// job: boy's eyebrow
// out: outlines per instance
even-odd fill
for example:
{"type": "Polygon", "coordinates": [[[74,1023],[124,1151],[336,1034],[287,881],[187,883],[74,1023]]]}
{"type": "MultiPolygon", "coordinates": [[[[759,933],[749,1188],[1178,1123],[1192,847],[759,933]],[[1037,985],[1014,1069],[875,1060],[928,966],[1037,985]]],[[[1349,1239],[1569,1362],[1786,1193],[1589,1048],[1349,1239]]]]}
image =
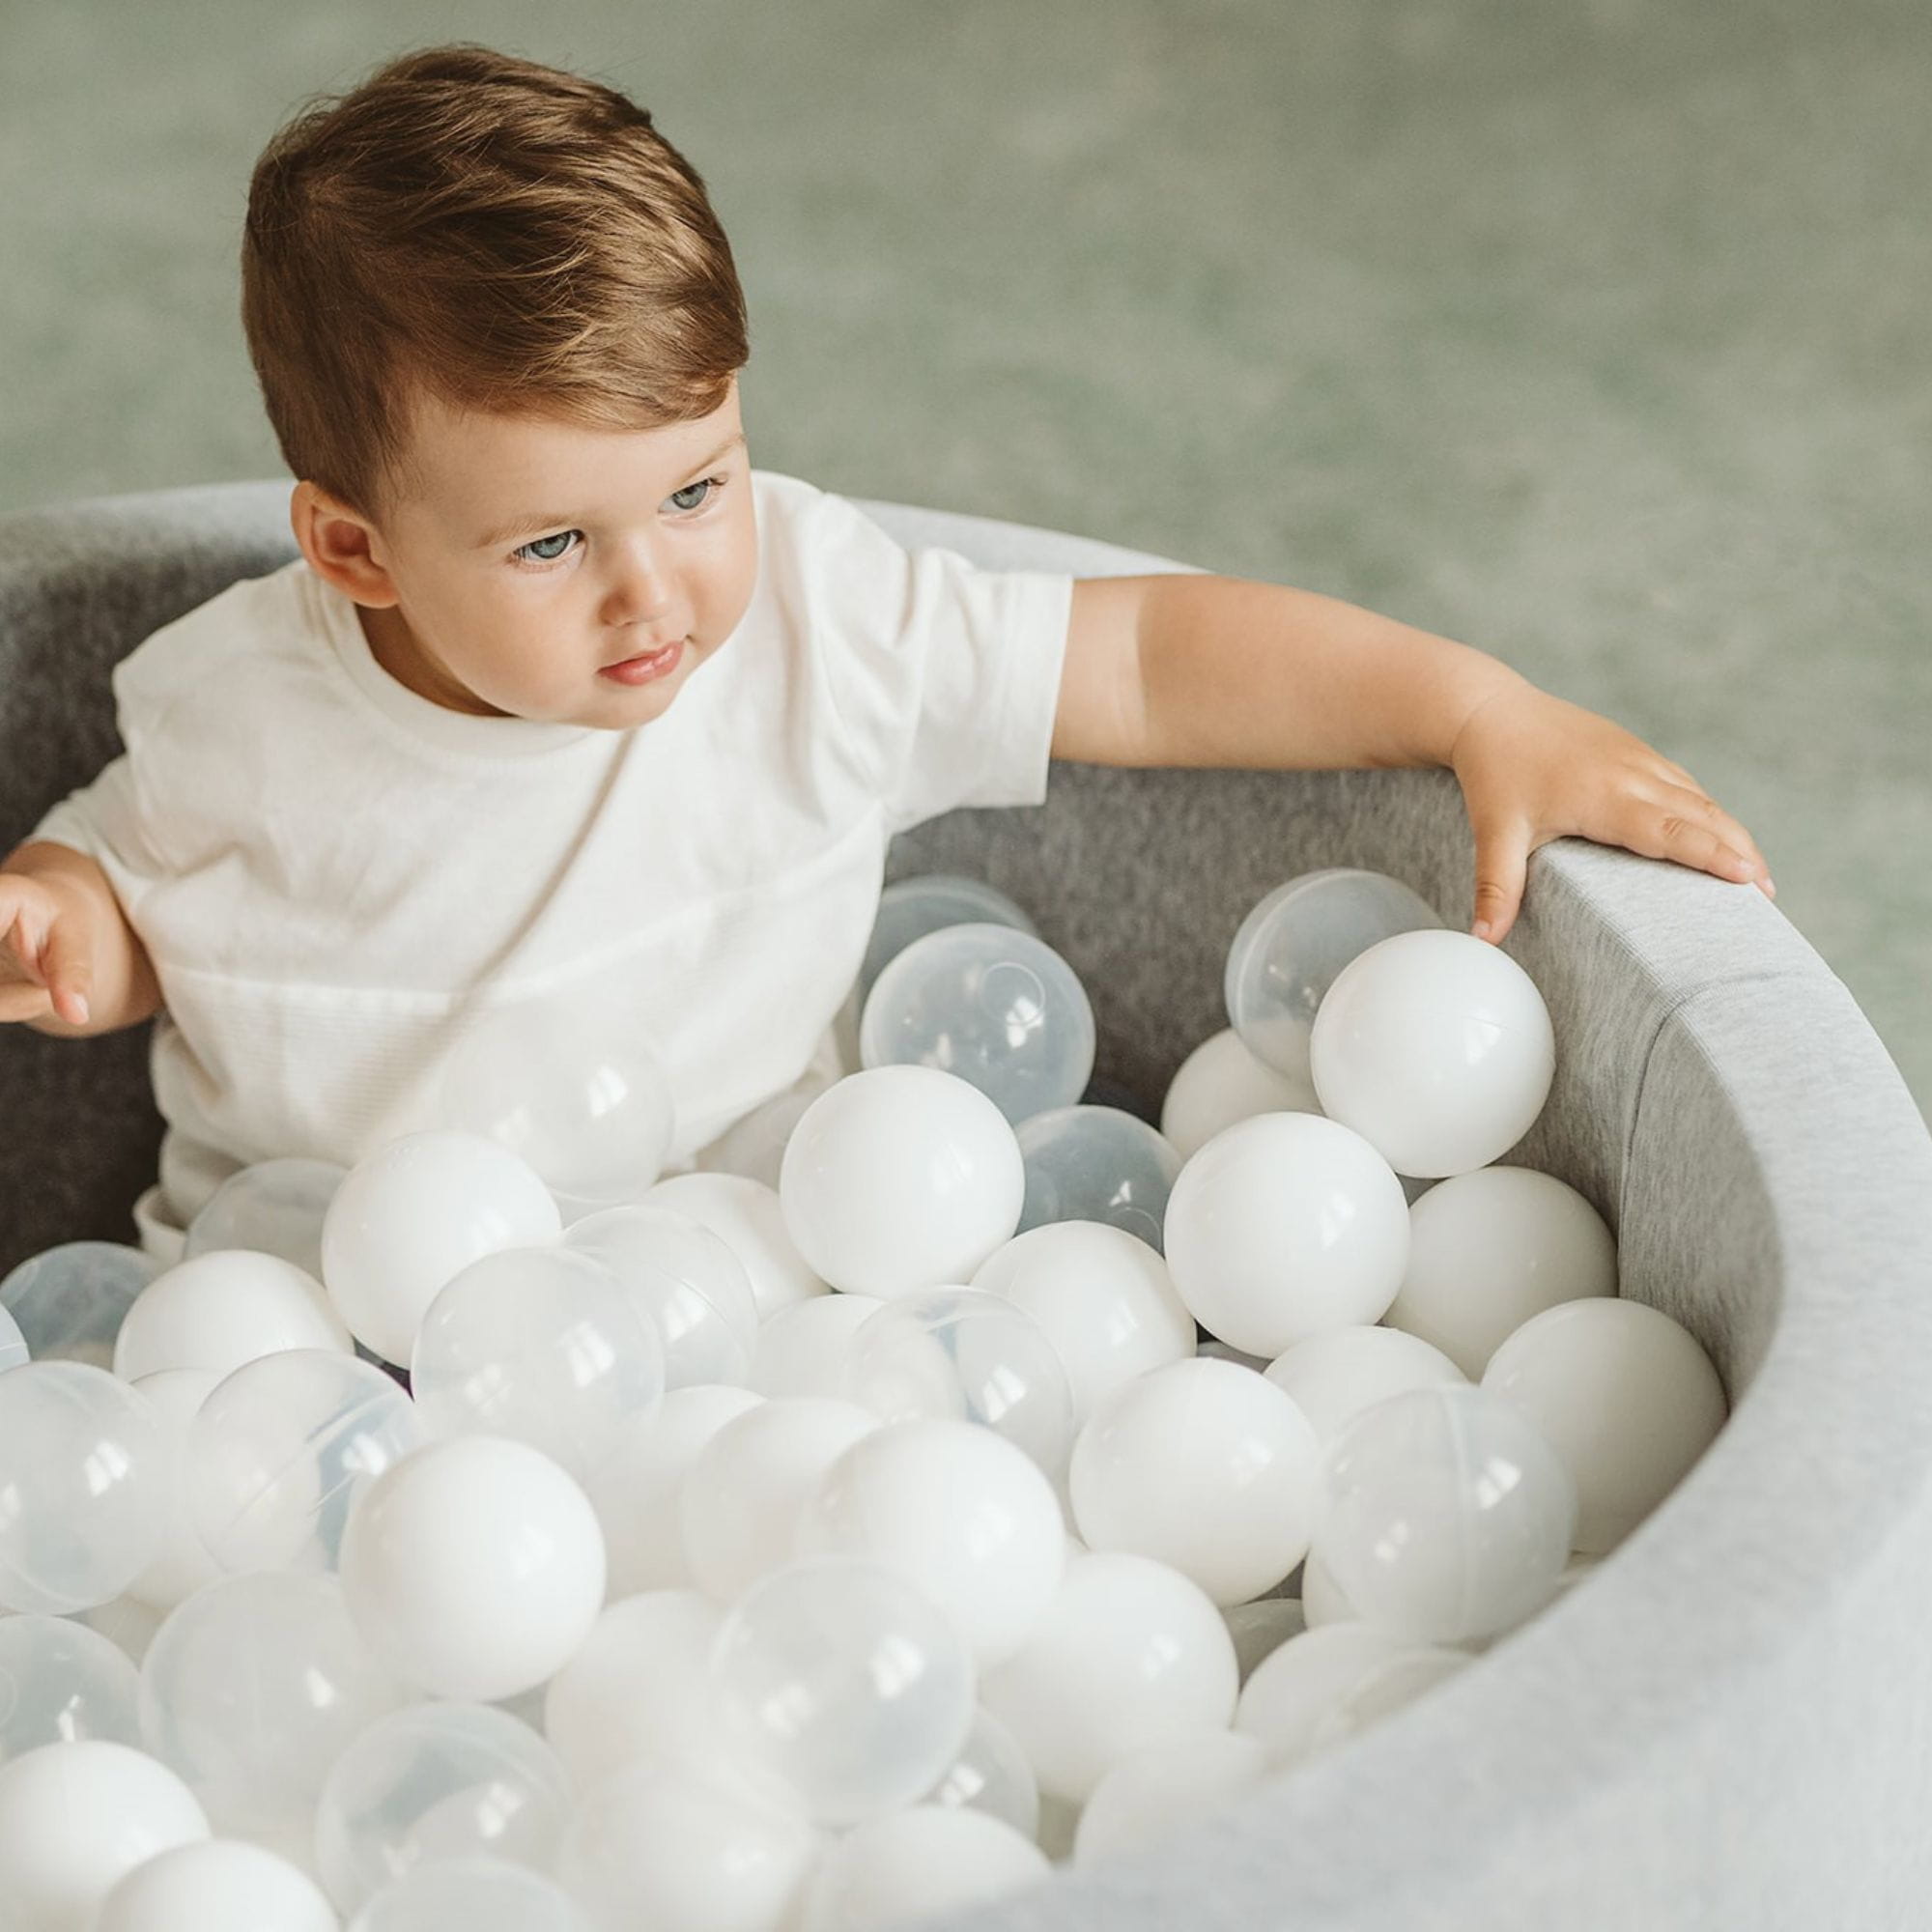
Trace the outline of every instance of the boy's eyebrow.
{"type": "MultiPolygon", "coordinates": [[[[568,513],[518,517],[498,526],[479,540],[474,549],[494,548],[527,530],[550,526],[570,526],[574,521],[568,513]]],[[[746,434],[741,430],[687,472],[687,482],[674,487],[670,495],[689,486],[689,480],[695,480],[734,447],[746,444],[746,434]]]]}

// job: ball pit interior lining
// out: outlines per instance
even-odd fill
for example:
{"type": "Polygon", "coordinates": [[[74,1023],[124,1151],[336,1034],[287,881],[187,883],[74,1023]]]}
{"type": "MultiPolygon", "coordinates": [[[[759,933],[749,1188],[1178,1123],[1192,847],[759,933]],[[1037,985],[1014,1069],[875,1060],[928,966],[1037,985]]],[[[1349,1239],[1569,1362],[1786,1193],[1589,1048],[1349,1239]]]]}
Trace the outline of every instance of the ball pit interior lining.
{"type": "MultiPolygon", "coordinates": [[[[1722,1373],[1735,1411],[1708,1455],[1610,1560],[1547,1613],[1417,1706],[1146,1859],[1059,1877],[1040,1890],[941,1923],[984,1928],[1369,1928],[1858,1926],[1917,1922],[1932,1881],[1932,1661],[1921,1611],[1932,1587],[1932,1142],[1894,1067],[1843,984],[1760,893],[1572,838],[1540,850],[1510,949],[1541,987],[1558,1030],[1550,1103],[1512,1158],[1561,1175],[1596,1203],[1619,1236],[1623,1293],[1663,1308],[1697,1335],[1722,1373]]],[[[1136,771],[1061,764],[1039,809],[953,812],[899,835],[887,872],[966,871],[1010,893],[1094,990],[1098,1076],[1154,1103],[1190,1047],[1221,1025],[1221,961],[1245,910],[1289,875],[1322,865],[1367,866],[1405,879],[1466,930],[1473,850],[1453,776],[1437,771],[1286,773],[1136,771]]],[[[146,635],[235,581],[288,561],[287,484],[265,480],[106,498],[0,516],[0,833],[12,847],[45,809],[115,754],[109,669],[146,635]]],[[[0,1272],[59,1239],[131,1239],[130,1201],[152,1179],[160,1128],[148,1086],[146,1026],[84,1042],[0,1028],[0,1272]]],[[[942,543],[984,565],[1116,575],[1192,567],[1056,531],[859,498],[904,544],[942,543]]]]}

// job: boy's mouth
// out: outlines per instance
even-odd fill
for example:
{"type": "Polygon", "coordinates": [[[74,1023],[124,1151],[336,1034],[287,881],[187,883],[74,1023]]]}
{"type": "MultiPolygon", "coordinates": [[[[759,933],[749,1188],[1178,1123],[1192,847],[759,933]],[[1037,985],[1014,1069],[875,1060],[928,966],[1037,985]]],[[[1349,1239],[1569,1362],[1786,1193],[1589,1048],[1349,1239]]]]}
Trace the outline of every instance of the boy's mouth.
{"type": "Polygon", "coordinates": [[[668,644],[601,668],[599,675],[629,685],[639,684],[665,674],[674,668],[681,656],[686,639],[677,639],[668,644]]]}

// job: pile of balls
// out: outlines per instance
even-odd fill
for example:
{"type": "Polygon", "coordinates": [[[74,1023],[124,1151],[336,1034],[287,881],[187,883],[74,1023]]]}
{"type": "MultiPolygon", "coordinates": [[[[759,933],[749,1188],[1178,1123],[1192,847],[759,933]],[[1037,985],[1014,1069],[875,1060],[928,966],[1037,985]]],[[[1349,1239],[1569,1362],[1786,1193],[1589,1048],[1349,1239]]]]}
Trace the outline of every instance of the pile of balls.
{"type": "Polygon", "coordinates": [[[1504,1162],[1546,1105],[1557,1049],[1545,1001],[1521,967],[1382,874],[1337,867],[1288,880],[1248,914],[1225,962],[1229,1028],[1198,1043],[1151,1121],[1092,1097],[1096,1031],[1087,989],[1016,904],[980,881],[933,875],[891,887],[841,1025],[850,1071],[802,1083],[747,1116],[688,1173],[664,1173],[674,1119],[649,1044],[496,1014],[452,1055],[438,1120],[346,1169],[297,1157],[246,1166],[206,1202],[172,1266],[118,1243],[70,1242],[25,1262],[0,1286],[0,1903],[15,1932],[869,1932],[1039,1882],[1056,1862],[1127,1858],[1331,1750],[1470,1664],[1609,1553],[1701,1455],[1727,1413],[1717,1371],[1678,1322],[1618,1293],[1615,1241],[1592,1204],[1558,1178],[1504,1162]]]}

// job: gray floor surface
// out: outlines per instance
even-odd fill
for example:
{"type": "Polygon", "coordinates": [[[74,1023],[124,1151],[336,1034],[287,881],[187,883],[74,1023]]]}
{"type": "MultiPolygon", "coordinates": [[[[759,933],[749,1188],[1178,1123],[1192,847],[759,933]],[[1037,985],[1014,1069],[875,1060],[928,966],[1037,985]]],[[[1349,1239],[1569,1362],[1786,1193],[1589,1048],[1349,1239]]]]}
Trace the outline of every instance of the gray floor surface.
{"type": "Polygon", "coordinates": [[[407,47],[469,39],[599,75],[632,92],[707,179],[751,299],[753,351],[742,386],[753,462],[838,490],[1050,526],[1348,598],[1494,652],[1553,692],[1612,716],[1687,766],[1757,835],[1779,885],[1779,905],[1852,988],[1922,1104],[1932,1095],[1932,582],[1925,563],[1932,520],[1932,12],[1921,5],[1462,0],[1159,0],[566,5],[349,0],[299,11],[220,0],[0,5],[0,508],[284,471],[260,406],[239,324],[235,260],[249,167],[271,131],[309,96],[339,91],[407,47]]]}

